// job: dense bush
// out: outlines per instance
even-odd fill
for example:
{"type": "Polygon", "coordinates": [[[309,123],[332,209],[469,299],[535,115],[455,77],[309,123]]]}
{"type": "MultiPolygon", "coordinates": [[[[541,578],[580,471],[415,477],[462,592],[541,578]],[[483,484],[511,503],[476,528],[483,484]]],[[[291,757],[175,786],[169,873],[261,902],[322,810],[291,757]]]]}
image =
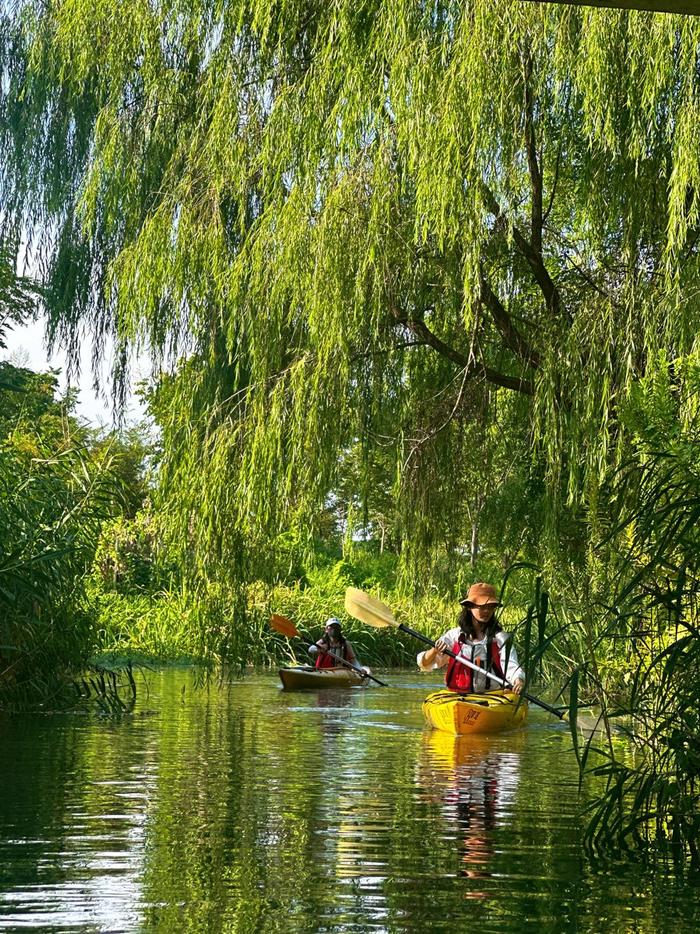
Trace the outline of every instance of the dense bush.
{"type": "Polygon", "coordinates": [[[83,666],[94,645],[94,612],[86,594],[85,583],[103,522],[120,512],[123,500],[118,459],[111,445],[86,428],[72,414],[75,398],[58,394],[55,373],[38,374],[3,362],[0,366],[0,708],[56,703],[67,685],[67,675],[83,666]]]}

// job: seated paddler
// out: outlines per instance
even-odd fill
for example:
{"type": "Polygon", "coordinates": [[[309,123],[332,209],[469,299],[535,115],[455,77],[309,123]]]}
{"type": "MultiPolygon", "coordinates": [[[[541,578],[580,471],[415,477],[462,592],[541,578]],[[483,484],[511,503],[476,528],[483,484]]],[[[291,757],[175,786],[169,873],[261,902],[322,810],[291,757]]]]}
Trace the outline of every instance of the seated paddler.
{"type": "Polygon", "coordinates": [[[314,644],[309,647],[309,653],[316,656],[315,667],[321,668],[344,667],[338,659],[342,659],[357,667],[359,664],[354,651],[350,643],[343,635],[340,621],[335,617],[331,617],[326,620],[324,635],[314,644]]]}
{"type": "Polygon", "coordinates": [[[519,694],[524,687],[525,675],[518,662],[517,655],[510,636],[503,631],[496,614],[497,609],[501,607],[495,587],[487,583],[479,582],[472,584],[465,598],[460,601],[462,608],[457,625],[444,633],[436,642],[435,648],[430,648],[418,654],[417,663],[421,671],[430,671],[447,666],[445,682],[447,688],[459,693],[480,693],[501,689],[503,685],[487,677],[490,672],[509,682],[514,692],[519,694]],[[447,649],[479,667],[479,672],[466,666],[444,653],[447,649]]]}

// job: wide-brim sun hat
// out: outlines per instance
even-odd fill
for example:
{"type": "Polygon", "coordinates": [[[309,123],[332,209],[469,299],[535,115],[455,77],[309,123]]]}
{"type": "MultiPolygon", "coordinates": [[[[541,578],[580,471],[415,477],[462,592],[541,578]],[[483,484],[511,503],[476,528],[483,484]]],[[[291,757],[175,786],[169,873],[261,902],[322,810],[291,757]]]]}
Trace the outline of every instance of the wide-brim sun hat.
{"type": "Polygon", "coordinates": [[[499,600],[497,592],[493,585],[483,582],[478,582],[471,585],[468,592],[464,598],[460,600],[460,604],[468,606],[491,606],[498,607],[502,606],[499,600]]]}

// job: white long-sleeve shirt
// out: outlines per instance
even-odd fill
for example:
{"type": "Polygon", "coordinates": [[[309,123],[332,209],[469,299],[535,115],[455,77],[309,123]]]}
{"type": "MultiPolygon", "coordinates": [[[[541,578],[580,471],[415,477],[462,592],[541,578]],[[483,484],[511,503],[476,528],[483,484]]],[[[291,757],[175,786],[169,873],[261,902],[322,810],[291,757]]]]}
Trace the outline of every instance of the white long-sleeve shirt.
{"type": "MultiPolygon", "coordinates": [[[[511,641],[503,641],[499,651],[502,670],[505,672],[505,679],[512,685],[517,679],[525,681],[525,675],[519,664],[516,651],[511,641]]],[[[487,636],[479,640],[472,640],[468,639],[461,645],[459,653],[467,660],[479,664],[485,668],[487,661],[487,636]]],[[[486,675],[472,670],[473,678],[472,689],[476,694],[488,690],[495,690],[503,686],[499,682],[488,679],[486,675]]],[[[424,659],[426,652],[422,652],[417,655],[417,661],[419,668],[423,671],[430,671],[446,666],[450,660],[450,656],[439,652],[432,664],[425,664],[424,659]]],[[[443,640],[451,649],[459,639],[462,629],[458,626],[450,629],[443,634],[438,641],[443,640]]],[[[506,633],[498,633],[499,642],[506,637],[506,633]]]]}

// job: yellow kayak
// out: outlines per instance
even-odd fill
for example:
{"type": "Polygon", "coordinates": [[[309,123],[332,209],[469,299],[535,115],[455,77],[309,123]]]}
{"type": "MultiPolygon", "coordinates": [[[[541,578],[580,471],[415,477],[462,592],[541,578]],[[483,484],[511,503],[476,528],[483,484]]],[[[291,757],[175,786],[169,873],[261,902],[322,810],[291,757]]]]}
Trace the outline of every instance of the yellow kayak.
{"type": "Polygon", "coordinates": [[[425,700],[422,707],[426,721],[433,728],[454,734],[493,733],[521,726],[527,715],[528,703],[510,690],[502,690],[479,694],[461,694],[446,690],[431,693],[425,700]]]}
{"type": "Polygon", "coordinates": [[[344,667],[324,668],[318,669],[306,666],[278,670],[284,689],[308,689],[350,687],[366,684],[368,680],[356,671],[344,667]]]}

